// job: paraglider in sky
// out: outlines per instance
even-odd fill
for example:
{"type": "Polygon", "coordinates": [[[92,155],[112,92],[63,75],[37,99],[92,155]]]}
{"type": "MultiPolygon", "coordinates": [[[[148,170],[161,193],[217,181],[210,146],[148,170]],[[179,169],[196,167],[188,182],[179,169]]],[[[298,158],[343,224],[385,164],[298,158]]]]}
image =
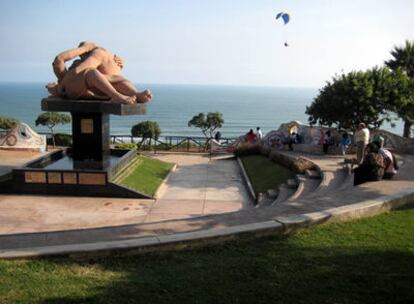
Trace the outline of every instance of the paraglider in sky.
{"type": "MultiPolygon", "coordinates": [[[[289,14],[284,12],[281,12],[276,15],[276,19],[277,21],[280,17],[283,21],[285,26],[288,22],[289,24],[290,19],[290,15],[289,14]]],[[[285,47],[288,47],[289,45],[287,41],[285,41],[284,44],[285,47]]]]}
{"type": "Polygon", "coordinates": [[[276,19],[276,20],[280,18],[282,18],[283,21],[285,25],[290,21],[290,15],[287,13],[281,12],[277,14],[276,19]]]}

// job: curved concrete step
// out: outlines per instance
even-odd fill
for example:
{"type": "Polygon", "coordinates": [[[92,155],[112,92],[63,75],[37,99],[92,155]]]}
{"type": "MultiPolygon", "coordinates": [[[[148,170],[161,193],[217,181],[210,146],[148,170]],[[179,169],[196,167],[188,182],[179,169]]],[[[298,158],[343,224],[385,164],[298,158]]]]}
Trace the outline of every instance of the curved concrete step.
{"type": "Polygon", "coordinates": [[[304,180],[307,179],[303,176],[305,175],[299,175],[299,174],[293,179],[288,179],[285,184],[280,185],[279,187],[279,191],[278,196],[275,201],[271,204],[269,205],[277,204],[285,201],[293,197],[297,197],[298,196],[303,192],[304,188],[304,180]]]}
{"type": "Polygon", "coordinates": [[[294,155],[304,157],[315,163],[319,169],[319,173],[317,170],[307,170],[305,175],[309,178],[315,178],[320,177],[319,185],[316,187],[312,184],[313,190],[308,192],[303,195],[295,195],[291,200],[297,200],[305,197],[314,199],[328,195],[340,188],[348,188],[351,183],[348,171],[344,169],[346,164],[342,156],[336,157],[329,156],[331,157],[310,154],[301,152],[290,152],[294,155]]]}
{"type": "Polygon", "coordinates": [[[257,200],[257,204],[253,207],[256,208],[260,208],[270,206],[277,197],[278,193],[278,191],[272,189],[273,192],[276,192],[276,194],[272,193],[273,194],[269,194],[269,190],[266,192],[258,196],[257,200]]]}
{"type": "Polygon", "coordinates": [[[307,178],[316,179],[321,179],[321,173],[319,171],[315,170],[308,170],[310,169],[306,170],[306,174],[305,172],[307,178]]]}
{"type": "Polygon", "coordinates": [[[321,181],[317,179],[310,179],[305,177],[301,177],[301,182],[300,180],[299,185],[296,192],[287,200],[289,201],[293,201],[295,200],[304,198],[314,193],[314,192],[319,186],[321,181]]]}
{"type": "Polygon", "coordinates": [[[345,171],[345,175],[346,175],[344,180],[343,180],[341,185],[339,186],[337,190],[340,191],[351,189],[354,185],[353,184],[354,177],[353,174],[349,173],[345,171]]]}
{"type": "Polygon", "coordinates": [[[335,171],[323,171],[322,173],[323,175],[322,180],[319,185],[314,191],[311,195],[308,196],[308,198],[313,198],[321,196],[324,196],[333,191],[334,191],[343,185],[348,176],[348,175],[343,169],[339,169],[335,171]]]}
{"type": "Polygon", "coordinates": [[[347,172],[341,168],[335,171],[328,171],[324,172],[324,177],[323,181],[311,194],[302,196],[297,199],[293,200],[289,200],[284,203],[290,206],[298,208],[312,208],[312,206],[317,205],[323,203],[323,204],[327,201],[331,201],[333,198],[338,197],[339,189],[343,185],[345,181],[349,181],[347,172]]]}
{"type": "Polygon", "coordinates": [[[296,179],[297,185],[296,190],[293,195],[288,198],[288,200],[293,200],[299,197],[303,192],[305,188],[306,177],[303,175],[298,175],[300,174],[296,175],[296,179]]]}
{"type": "Polygon", "coordinates": [[[269,190],[264,195],[259,204],[255,206],[256,208],[261,207],[268,207],[272,205],[275,201],[279,202],[296,199],[303,196],[311,193],[319,186],[320,182],[320,173],[315,170],[307,170],[305,175],[297,174],[295,179],[287,179],[286,184],[280,185],[278,190],[269,190]],[[286,189],[280,189],[281,187],[290,189],[290,192],[286,189]],[[276,191],[276,199],[274,198],[275,194],[276,191]]]}
{"type": "Polygon", "coordinates": [[[291,197],[296,191],[296,189],[293,189],[289,187],[284,184],[283,184],[279,186],[279,193],[277,199],[273,201],[274,202],[270,205],[272,206],[276,204],[278,204],[285,201],[291,197]]]}
{"type": "Polygon", "coordinates": [[[303,175],[298,175],[297,178],[298,182],[298,186],[294,193],[284,200],[281,199],[277,202],[282,203],[282,202],[287,203],[302,199],[302,198],[306,197],[312,193],[319,186],[320,182],[320,180],[307,178],[303,175]]]}
{"type": "Polygon", "coordinates": [[[279,194],[277,198],[271,205],[272,205],[287,201],[293,201],[311,194],[317,189],[321,182],[321,179],[311,178],[307,178],[307,175],[296,175],[296,181],[297,187],[293,189],[293,180],[289,180],[290,183],[287,185],[283,185],[279,190],[279,194]],[[286,190],[290,188],[290,191],[286,190]]]}

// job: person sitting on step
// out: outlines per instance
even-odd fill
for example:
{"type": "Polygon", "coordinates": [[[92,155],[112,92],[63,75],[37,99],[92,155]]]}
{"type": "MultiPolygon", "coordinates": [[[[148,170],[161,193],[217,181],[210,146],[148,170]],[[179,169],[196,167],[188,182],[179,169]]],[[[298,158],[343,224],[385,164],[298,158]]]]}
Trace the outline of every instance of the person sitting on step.
{"type": "Polygon", "coordinates": [[[369,143],[365,149],[366,153],[361,164],[356,168],[352,170],[354,174],[354,186],[370,181],[379,181],[384,175],[385,163],[384,158],[378,151],[378,146],[374,143],[369,143]]]}

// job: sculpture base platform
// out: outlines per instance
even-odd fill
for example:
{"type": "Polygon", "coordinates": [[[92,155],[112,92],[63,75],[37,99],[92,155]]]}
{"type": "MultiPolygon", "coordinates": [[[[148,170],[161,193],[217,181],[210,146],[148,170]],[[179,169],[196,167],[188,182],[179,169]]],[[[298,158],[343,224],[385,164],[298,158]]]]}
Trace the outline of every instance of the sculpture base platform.
{"type": "Polygon", "coordinates": [[[150,198],[144,194],[111,182],[111,178],[131,161],[136,155],[135,151],[110,149],[109,114],[120,115],[134,115],[145,114],[146,104],[122,104],[99,100],[69,100],[53,97],[42,99],[42,110],[47,111],[70,112],[72,116],[72,133],[73,147],[69,149],[64,149],[50,153],[29,163],[19,169],[14,169],[10,175],[0,180],[0,193],[37,194],[80,196],[125,197],[142,198],[150,198]]]}
{"type": "Polygon", "coordinates": [[[124,116],[125,115],[140,115],[145,114],[146,104],[124,104],[98,100],[69,100],[53,97],[42,99],[42,110],[49,111],[70,112],[72,116],[72,134],[73,142],[72,155],[76,169],[104,169],[109,165],[110,153],[110,121],[109,114],[124,116]]]}
{"type": "Polygon", "coordinates": [[[50,153],[26,164],[22,167],[13,170],[9,179],[0,181],[0,193],[33,194],[54,195],[77,196],[140,198],[150,198],[150,196],[111,182],[113,176],[125,168],[130,161],[135,158],[136,154],[135,150],[115,149],[111,149],[107,167],[103,169],[82,169],[76,168],[71,149],[62,149],[50,153]]]}

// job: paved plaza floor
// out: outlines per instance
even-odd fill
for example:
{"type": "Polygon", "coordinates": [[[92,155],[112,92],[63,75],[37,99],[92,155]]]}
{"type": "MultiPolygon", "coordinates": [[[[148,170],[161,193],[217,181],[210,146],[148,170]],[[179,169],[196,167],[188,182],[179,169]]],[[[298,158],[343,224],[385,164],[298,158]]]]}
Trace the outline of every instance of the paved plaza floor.
{"type": "MultiPolygon", "coordinates": [[[[245,189],[237,162],[233,159],[211,159],[207,156],[201,155],[158,154],[149,156],[169,162],[177,163],[177,169],[171,174],[159,193],[159,198],[155,200],[108,198],[74,197],[31,195],[0,195],[0,234],[7,234],[54,231],[115,226],[155,222],[174,219],[181,219],[212,214],[232,212],[251,207],[252,203],[245,189]]],[[[21,152],[18,158],[14,156],[6,157],[12,160],[7,165],[4,160],[0,166],[4,172],[39,155],[30,153],[25,155],[21,152]]]]}
{"type": "Polygon", "coordinates": [[[31,160],[35,159],[45,154],[46,153],[31,151],[8,150],[0,150],[0,176],[9,173],[14,168],[20,167],[31,160]]]}
{"type": "MultiPolygon", "coordinates": [[[[285,152],[292,157],[306,157],[319,166],[323,174],[320,184],[311,191],[307,191],[306,181],[301,193],[284,201],[267,206],[259,206],[254,208],[245,191],[238,167],[233,159],[212,159],[199,155],[155,155],[151,156],[167,161],[175,161],[179,166],[163,186],[157,200],[118,199],[106,198],[79,198],[38,196],[0,195],[0,257],[20,257],[104,250],[124,250],[128,248],[163,245],[234,235],[239,233],[269,231],[282,235],[312,225],[334,220],[343,220],[377,214],[391,209],[414,204],[414,157],[410,155],[403,155],[403,163],[396,177],[392,181],[387,180],[363,184],[356,187],[352,186],[352,177],[343,168],[343,156],[329,156],[303,155],[299,153],[285,152]]],[[[296,191],[301,191],[299,185],[296,191]]]]}

